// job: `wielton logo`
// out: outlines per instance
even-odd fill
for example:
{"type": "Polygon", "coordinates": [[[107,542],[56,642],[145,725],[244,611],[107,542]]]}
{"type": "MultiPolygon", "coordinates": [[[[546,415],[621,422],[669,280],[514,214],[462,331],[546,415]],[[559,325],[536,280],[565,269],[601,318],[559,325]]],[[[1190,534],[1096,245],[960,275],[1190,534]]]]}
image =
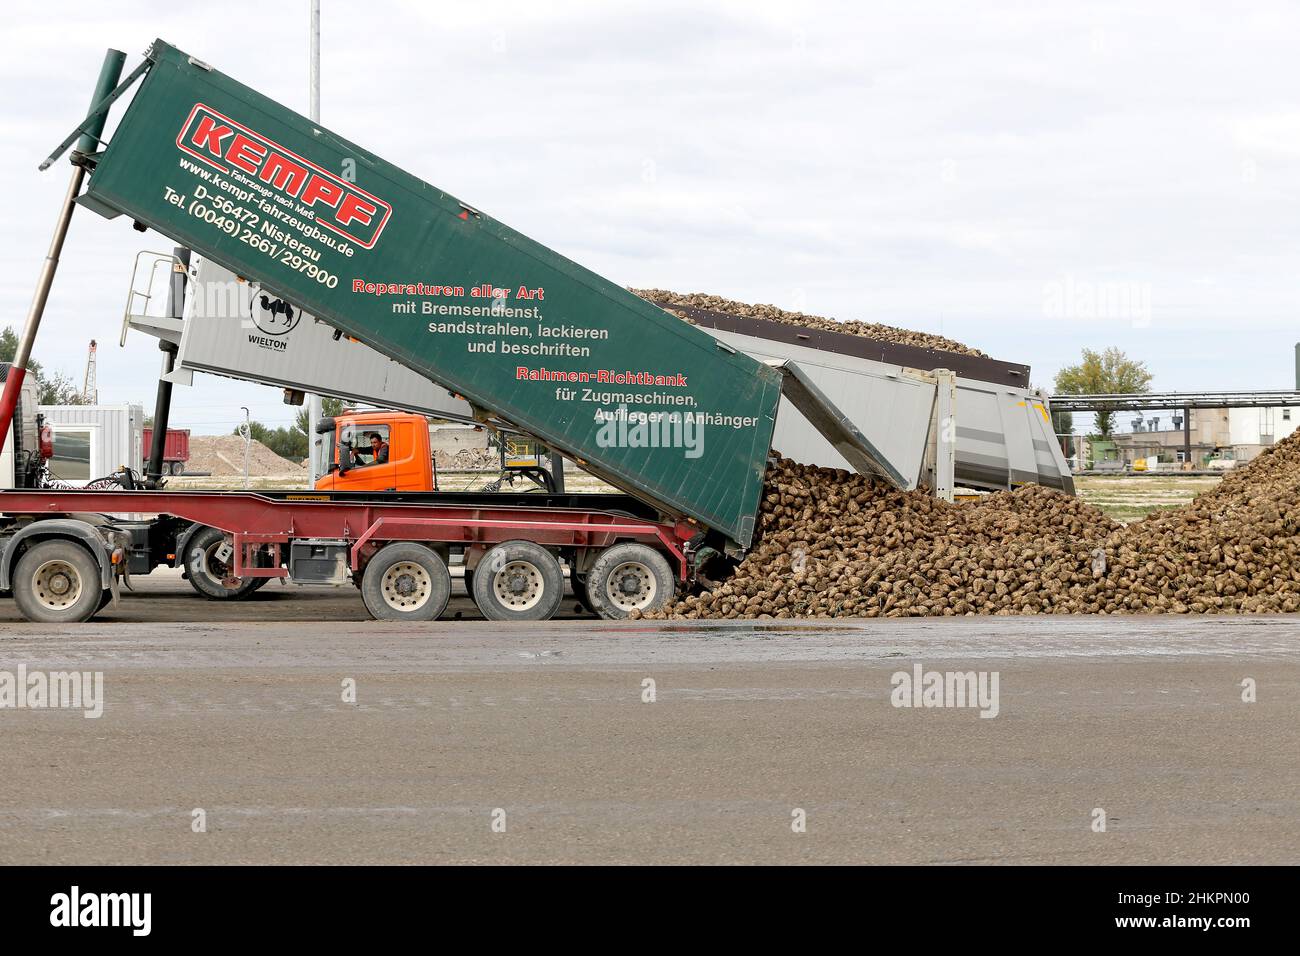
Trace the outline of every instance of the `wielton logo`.
{"type": "Polygon", "coordinates": [[[195,104],[178,136],[176,145],[189,155],[226,174],[234,168],[270,186],[315,212],[316,222],[366,249],[374,247],[392,212],[390,204],[203,104],[195,104]]]}
{"type": "Polygon", "coordinates": [[[251,308],[252,319],[257,328],[267,335],[274,336],[286,335],[296,327],[301,317],[301,312],[283,300],[262,294],[253,301],[251,308]]]}

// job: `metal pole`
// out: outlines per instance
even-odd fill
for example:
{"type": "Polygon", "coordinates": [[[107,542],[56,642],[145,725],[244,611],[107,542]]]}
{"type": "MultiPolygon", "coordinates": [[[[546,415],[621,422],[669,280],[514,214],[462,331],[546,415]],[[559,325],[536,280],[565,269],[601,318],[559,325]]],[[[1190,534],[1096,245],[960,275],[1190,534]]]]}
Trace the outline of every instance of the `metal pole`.
{"type": "Polygon", "coordinates": [[[936,383],[935,430],[935,475],[933,496],[952,503],[955,497],[956,407],[956,374],[948,369],[935,369],[933,373],[936,383]]]}
{"type": "Polygon", "coordinates": [[[564,456],[560,453],[552,450],[549,457],[550,470],[554,484],[556,493],[564,493],[566,490],[565,479],[565,461],[564,456]]]}
{"type": "Polygon", "coordinates": [[[156,392],[156,401],[153,419],[153,431],[146,471],[146,487],[157,488],[162,486],[166,437],[169,425],[169,416],[172,391],[172,383],[165,378],[173,371],[177,350],[176,344],[160,340],[159,347],[165,353],[156,392]]]}
{"type": "MultiPolygon", "coordinates": [[[[7,375],[3,392],[0,396],[0,436],[8,434],[38,330],[52,285],[74,208],[74,202],[79,194],[85,175],[85,167],[76,161],[81,157],[74,154],[74,170],[61,208],[48,252],[41,269],[34,295],[12,365],[7,375]]],[[[111,49],[106,52],[91,102],[92,108],[112,92],[120,79],[125,60],[125,53],[111,49]]],[[[77,150],[80,154],[94,153],[103,130],[106,115],[78,139],[77,150]]]]}
{"type": "Polygon", "coordinates": [[[245,421],[238,427],[245,444],[243,463],[243,488],[247,489],[249,485],[250,459],[252,438],[251,433],[250,411],[248,407],[240,407],[245,415],[245,421]]]}
{"type": "MultiPolygon", "coordinates": [[[[320,0],[311,0],[310,9],[309,44],[309,118],[316,123],[320,122],[320,0]]],[[[312,486],[321,477],[318,466],[322,456],[317,453],[317,446],[323,439],[315,430],[322,416],[322,402],[319,394],[308,394],[307,401],[309,468],[312,486]]]]}
{"type": "Polygon", "coordinates": [[[319,122],[320,118],[320,5],[319,0],[311,0],[309,36],[309,117],[314,122],[319,122]]]}
{"type": "MultiPolygon", "coordinates": [[[[146,470],[146,485],[150,488],[162,487],[166,442],[172,394],[172,383],[167,377],[174,369],[178,349],[175,344],[160,339],[159,347],[165,353],[155,396],[154,427],[146,470]]],[[[184,300],[190,251],[183,247],[176,247],[173,252],[180,264],[173,262],[168,284],[167,315],[173,318],[181,318],[184,311],[184,300]]]]}

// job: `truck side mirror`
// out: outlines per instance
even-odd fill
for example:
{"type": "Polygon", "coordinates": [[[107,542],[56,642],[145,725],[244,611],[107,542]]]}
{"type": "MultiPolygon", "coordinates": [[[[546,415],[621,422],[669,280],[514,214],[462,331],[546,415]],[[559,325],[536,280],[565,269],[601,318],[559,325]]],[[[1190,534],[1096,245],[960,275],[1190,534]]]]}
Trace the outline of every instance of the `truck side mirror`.
{"type": "Polygon", "coordinates": [[[351,425],[347,425],[339,430],[338,449],[338,461],[337,470],[340,475],[345,475],[353,466],[352,452],[355,434],[355,428],[351,425]]]}

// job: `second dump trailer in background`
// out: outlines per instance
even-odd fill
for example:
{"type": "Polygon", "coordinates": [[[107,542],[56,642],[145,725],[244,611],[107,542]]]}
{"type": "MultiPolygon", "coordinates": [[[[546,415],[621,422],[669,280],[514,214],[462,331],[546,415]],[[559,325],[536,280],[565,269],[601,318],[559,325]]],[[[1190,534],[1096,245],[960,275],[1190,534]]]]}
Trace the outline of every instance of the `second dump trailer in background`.
{"type": "MultiPolygon", "coordinates": [[[[673,305],[703,331],[760,362],[792,361],[830,399],[910,487],[920,482],[934,484],[926,472],[927,454],[933,446],[934,369],[950,369],[956,374],[954,479],[963,486],[997,491],[1033,482],[1073,493],[1073,479],[1054,435],[1046,400],[1026,386],[1030,370],[1024,365],[884,342],[846,333],[807,330],[772,321],[673,305]]],[[[219,265],[195,255],[183,266],[179,257],[165,256],[165,265],[187,270],[183,312],[173,317],[131,313],[149,301],[141,288],[130,297],[126,319],[131,327],[165,339],[178,350],[170,382],[188,385],[197,371],[282,387],[297,393],[321,393],[382,408],[394,408],[459,421],[473,421],[471,405],[416,372],[302,312],[285,322],[263,309],[253,288],[219,265]]],[[[771,442],[781,453],[800,462],[838,468],[854,468],[787,398],[782,400],[771,442]]],[[[158,270],[138,269],[143,277],[158,270]]]]}

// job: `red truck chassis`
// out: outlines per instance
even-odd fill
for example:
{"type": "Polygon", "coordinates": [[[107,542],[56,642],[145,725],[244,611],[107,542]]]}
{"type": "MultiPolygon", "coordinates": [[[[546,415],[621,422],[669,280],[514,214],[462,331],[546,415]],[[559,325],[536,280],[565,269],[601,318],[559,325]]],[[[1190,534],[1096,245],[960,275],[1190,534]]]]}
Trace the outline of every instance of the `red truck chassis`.
{"type": "MultiPolygon", "coordinates": [[[[473,571],[490,548],[504,543],[525,541],[570,558],[584,572],[598,553],[624,541],[650,547],[670,562],[672,576],[680,583],[688,580],[690,565],[687,543],[700,529],[684,521],[674,524],[652,521],[612,512],[568,507],[533,507],[472,502],[348,500],[309,492],[268,495],[249,491],[85,490],[17,490],[0,492],[0,512],[39,537],[42,523],[84,515],[167,515],[227,533],[232,551],[226,565],[229,580],[290,577],[288,546],[297,543],[328,542],[337,550],[345,547],[352,578],[359,583],[369,561],[384,547],[400,541],[425,545],[445,557],[450,550],[464,551],[466,569],[473,571]]],[[[109,547],[100,558],[108,576],[108,563],[124,560],[109,547]]]]}

